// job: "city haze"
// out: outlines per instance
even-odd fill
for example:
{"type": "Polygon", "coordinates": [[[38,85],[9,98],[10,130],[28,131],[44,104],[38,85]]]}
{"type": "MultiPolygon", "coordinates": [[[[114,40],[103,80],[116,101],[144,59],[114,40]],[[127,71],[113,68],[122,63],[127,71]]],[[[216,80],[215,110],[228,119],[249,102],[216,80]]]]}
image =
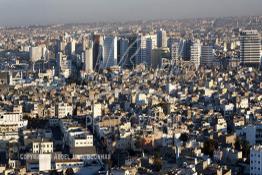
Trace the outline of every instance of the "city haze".
{"type": "Polygon", "coordinates": [[[126,0],[46,0],[42,1],[38,0],[0,0],[0,26],[11,26],[22,25],[39,24],[43,25],[46,24],[69,23],[104,22],[112,22],[136,20],[144,20],[172,18],[173,19],[203,17],[212,17],[235,16],[257,15],[261,15],[262,0],[182,0],[134,0],[130,1],[126,0]]]}

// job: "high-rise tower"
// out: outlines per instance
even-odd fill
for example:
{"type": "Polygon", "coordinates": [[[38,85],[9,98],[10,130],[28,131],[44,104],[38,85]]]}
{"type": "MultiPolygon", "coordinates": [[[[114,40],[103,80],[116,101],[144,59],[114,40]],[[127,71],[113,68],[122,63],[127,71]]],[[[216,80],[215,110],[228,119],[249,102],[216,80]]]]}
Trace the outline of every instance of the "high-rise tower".
{"type": "Polygon", "coordinates": [[[247,66],[253,66],[258,67],[260,62],[260,56],[261,44],[261,40],[260,35],[257,30],[245,30],[240,33],[240,61],[242,65],[247,66]]]}

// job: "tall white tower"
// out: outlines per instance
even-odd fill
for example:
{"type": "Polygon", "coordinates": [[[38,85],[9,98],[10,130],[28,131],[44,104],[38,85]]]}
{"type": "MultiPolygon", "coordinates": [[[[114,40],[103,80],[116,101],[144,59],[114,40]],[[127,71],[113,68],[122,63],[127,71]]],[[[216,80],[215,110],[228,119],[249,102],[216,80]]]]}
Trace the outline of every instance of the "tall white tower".
{"type": "Polygon", "coordinates": [[[84,61],[85,71],[86,73],[93,72],[93,43],[90,41],[89,47],[85,49],[84,54],[84,61]]]}
{"type": "Polygon", "coordinates": [[[191,47],[191,62],[195,64],[193,65],[197,66],[195,67],[198,68],[200,64],[201,54],[201,45],[200,40],[195,40],[197,41],[194,41],[192,46],[191,47]]]}
{"type": "Polygon", "coordinates": [[[174,43],[171,44],[171,49],[170,49],[172,62],[173,60],[175,64],[176,63],[177,65],[180,54],[179,56],[179,43],[174,42],[174,43]]]}

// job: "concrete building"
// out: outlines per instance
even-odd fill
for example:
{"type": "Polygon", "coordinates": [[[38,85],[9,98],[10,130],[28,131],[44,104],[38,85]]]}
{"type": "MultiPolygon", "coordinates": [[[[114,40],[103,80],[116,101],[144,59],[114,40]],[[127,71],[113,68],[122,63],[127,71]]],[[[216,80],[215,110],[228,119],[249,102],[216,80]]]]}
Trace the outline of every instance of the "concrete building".
{"type": "Polygon", "coordinates": [[[125,63],[123,62],[125,61],[120,61],[123,59],[124,60],[128,54],[127,52],[129,44],[129,40],[126,38],[122,38],[119,40],[120,44],[120,59],[118,60],[118,64],[121,62],[125,63]]]}
{"type": "Polygon", "coordinates": [[[71,148],[69,149],[80,148],[93,147],[93,135],[84,128],[80,126],[77,122],[72,122],[72,120],[68,119],[63,119],[65,120],[61,120],[59,125],[64,135],[64,145],[67,145],[71,148]]]}
{"type": "Polygon", "coordinates": [[[0,140],[7,141],[13,140],[16,141],[18,140],[19,136],[18,134],[19,130],[24,128],[27,126],[28,122],[27,120],[23,120],[22,117],[22,113],[11,113],[13,112],[7,113],[2,113],[4,112],[0,113],[0,140]]]}
{"type": "Polygon", "coordinates": [[[80,160],[76,160],[73,159],[69,160],[59,160],[55,161],[55,168],[58,170],[65,170],[69,168],[73,168],[73,169],[75,168],[80,169],[78,168],[84,167],[84,161],[80,160]]]}
{"type": "Polygon", "coordinates": [[[151,67],[154,68],[160,68],[162,65],[162,61],[164,57],[165,59],[165,55],[166,57],[168,52],[169,54],[169,49],[167,48],[155,48],[157,49],[153,49],[152,52],[151,67]]]}
{"type": "Polygon", "coordinates": [[[255,30],[245,30],[240,33],[240,60],[242,65],[247,66],[253,66],[258,67],[260,63],[260,59],[261,41],[260,34],[255,30]]]}
{"type": "Polygon", "coordinates": [[[43,55],[42,49],[44,49],[42,47],[38,46],[33,46],[29,48],[29,52],[31,61],[34,62],[35,62],[41,59],[43,55]]]}
{"type": "Polygon", "coordinates": [[[236,130],[236,133],[237,135],[242,137],[250,143],[251,145],[260,144],[262,143],[262,125],[250,125],[246,126],[242,128],[236,130]]]}
{"type": "Polygon", "coordinates": [[[52,153],[53,151],[53,142],[49,140],[43,139],[38,139],[40,140],[33,141],[32,145],[33,151],[33,153],[37,153],[42,154],[52,153]]]}
{"type": "Polygon", "coordinates": [[[100,117],[98,116],[102,116],[102,105],[98,103],[99,104],[94,104],[92,108],[93,118],[100,117]]]}
{"type": "Polygon", "coordinates": [[[103,51],[103,66],[101,67],[105,68],[115,66],[117,63],[117,37],[115,36],[105,36],[104,40],[103,51]]]}
{"type": "Polygon", "coordinates": [[[74,55],[75,54],[76,46],[76,40],[75,39],[71,39],[70,43],[69,44],[69,53],[70,55],[74,55]]]}
{"type": "Polygon", "coordinates": [[[93,68],[94,70],[98,70],[100,66],[102,66],[103,49],[104,41],[104,36],[102,35],[96,34],[95,36],[94,34],[93,53],[93,68]]]}
{"type": "Polygon", "coordinates": [[[258,175],[262,174],[262,147],[261,145],[258,145],[251,147],[250,152],[250,175],[258,175]]]}
{"type": "Polygon", "coordinates": [[[47,171],[51,170],[51,154],[39,154],[39,171],[47,171]]]}
{"type": "Polygon", "coordinates": [[[201,53],[200,64],[203,65],[210,66],[214,64],[214,51],[212,46],[201,46],[201,53]]]}
{"type": "Polygon", "coordinates": [[[9,84],[9,72],[0,72],[0,85],[5,85],[9,84]]]}
{"type": "Polygon", "coordinates": [[[179,43],[172,43],[171,46],[170,50],[171,54],[171,59],[176,63],[177,63],[180,56],[179,51],[179,43]]]}
{"type": "Polygon", "coordinates": [[[179,47],[180,51],[179,51],[181,54],[181,56],[184,61],[190,61],[191,57],[190,59],[191,55],[191,51],[192,41],[189,39],[185,39],[180,41],[180,47],[179,45],[180,49],[179,47]]]}
{"type": "Polygon", "coordinates": [[[17,113],[7,112],[5,113],[0,113],[0,124],[7,125],[16,125],[20,128],[24,127],[26,126],[26,122],[24,120],[23,122],[22,115],[21,113],[17,113]]]}
{"type": "Polygon", "coordinates": [[[163,47],[167,47],[167,34],[165,30],[161,29],[158,31],[157,32],[157,47],[159,48],[163,47]]]}
{"type": "Polygon", "coordinates": [[[137,64],[139,63],[143,63],[149,66],[151,65],[152,51],[152,49],[155,49],[157,45],[157,36],[155,35],[144,35],[140,36],[139,46],[140,48],[138,56],[139,58],[137,62],[137,64]]]}
{"type": "Polygon", "coordinates": [[[57,116],[59,118],[63,118],[69,115],[72,115],[73,111],[73,107],[70,105],[66,103],[58,103],[55,107],[55,116],[57,116]]]}
{"type": "Polygon", "coordinates": [[[201,62],[200,63],[201,59],[201,45],[200,40],[195,40],[197,41],[194,41],[192,46],[191,47],[191,61],[196,67],[197,68],[198,68],[201,62]]]}
{"type": "Polygon", "coordinates": [[[69,130],[69,144],[70,148],[83,147],[92,147],[93,145],[93,135],[84,133],[84,132],[75,131],[71,130],[70,132],[69,130]]]}
{"type": "Polygon", "coordinates": [[[64,56],[63,53],[59,52],[58,57],[57,63],[58,63],[57,71],[58,75],[62,76],[66,78],[69,78],[72,72],[72,61],[69,59],[68,58],[65,54],[64,56]]]}
{"type": "Polygon", "coordinates": [[[84,51],[84,67],[85,73],[88,73],[93,72],[93,45],[92,43],[88,46],[90,47],[85,49],[87,50],[84,51]]]}

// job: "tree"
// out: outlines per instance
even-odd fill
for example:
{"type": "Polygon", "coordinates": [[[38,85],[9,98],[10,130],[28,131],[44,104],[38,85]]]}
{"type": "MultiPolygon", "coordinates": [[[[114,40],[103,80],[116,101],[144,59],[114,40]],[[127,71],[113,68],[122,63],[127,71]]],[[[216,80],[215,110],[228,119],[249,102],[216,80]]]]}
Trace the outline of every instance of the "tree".
{"type": "Polygon", "coordinates": [[[68,168],[65,173],[67,175],[74,175],[75,174],[72,168],[68,168]]]}
{"type": "Polygon", "coordinates": [[[49,170],[49,175],[58,175],[61,174],[56,171],[58,170],[51,170],[50,172],[49,170]]]}
{"type": "Polygon", "coordinates": [[[179,139],[184,142],[187,142],[189,138],[188,134],[186,133],[182,133],[179,139]]]}
{"type": "Polygon", "coordinates": [[[135,139],[135,143],[134,143],[136,148],[138,149],[142,149],[143,147],[143,142],[142,138],[139,137],[135,139]]]}
{"type": "Polygon", "coordinates": [[[249,143],[247,142],[249,141],[243,140],[242,141],[242,145],[241,143],[242,147],[242,151],[243,157],[249,158],[250,154],[250,147],[251,147],[249,143]]]}
{"type": "Polygon", "coordinates": [[[204,142],[204,146],[203,150],[204,154],[209,155],[211,157],[213,156],[214,152],[214,150],[218,148],[218,144],[215,140],[211,139],[209,139],[204,142]]]}
{"type": "Polygon", "coordinates": [[[237,137],[234,145],[235,149],[240,151],[242,149],[241,144],[241,139],[238,138],[240,137],[237,137]]]}
{"type": "Polygon", "coordinates": [[[159,172],[162,168],[162,164],[163,164],[161,159],[157,158],[154,158],[153,166],[153,170],[159,172]]]}
{"type": "Polygon", "coordinates": [[[247,141],[243,139],[237,138],[234,147],[235,145],[235,149],[239,151],[242,151],[243,158],[244,157],[248,159],[250,155],[250,147],[251,147],[248,141],[247,141]]]}

